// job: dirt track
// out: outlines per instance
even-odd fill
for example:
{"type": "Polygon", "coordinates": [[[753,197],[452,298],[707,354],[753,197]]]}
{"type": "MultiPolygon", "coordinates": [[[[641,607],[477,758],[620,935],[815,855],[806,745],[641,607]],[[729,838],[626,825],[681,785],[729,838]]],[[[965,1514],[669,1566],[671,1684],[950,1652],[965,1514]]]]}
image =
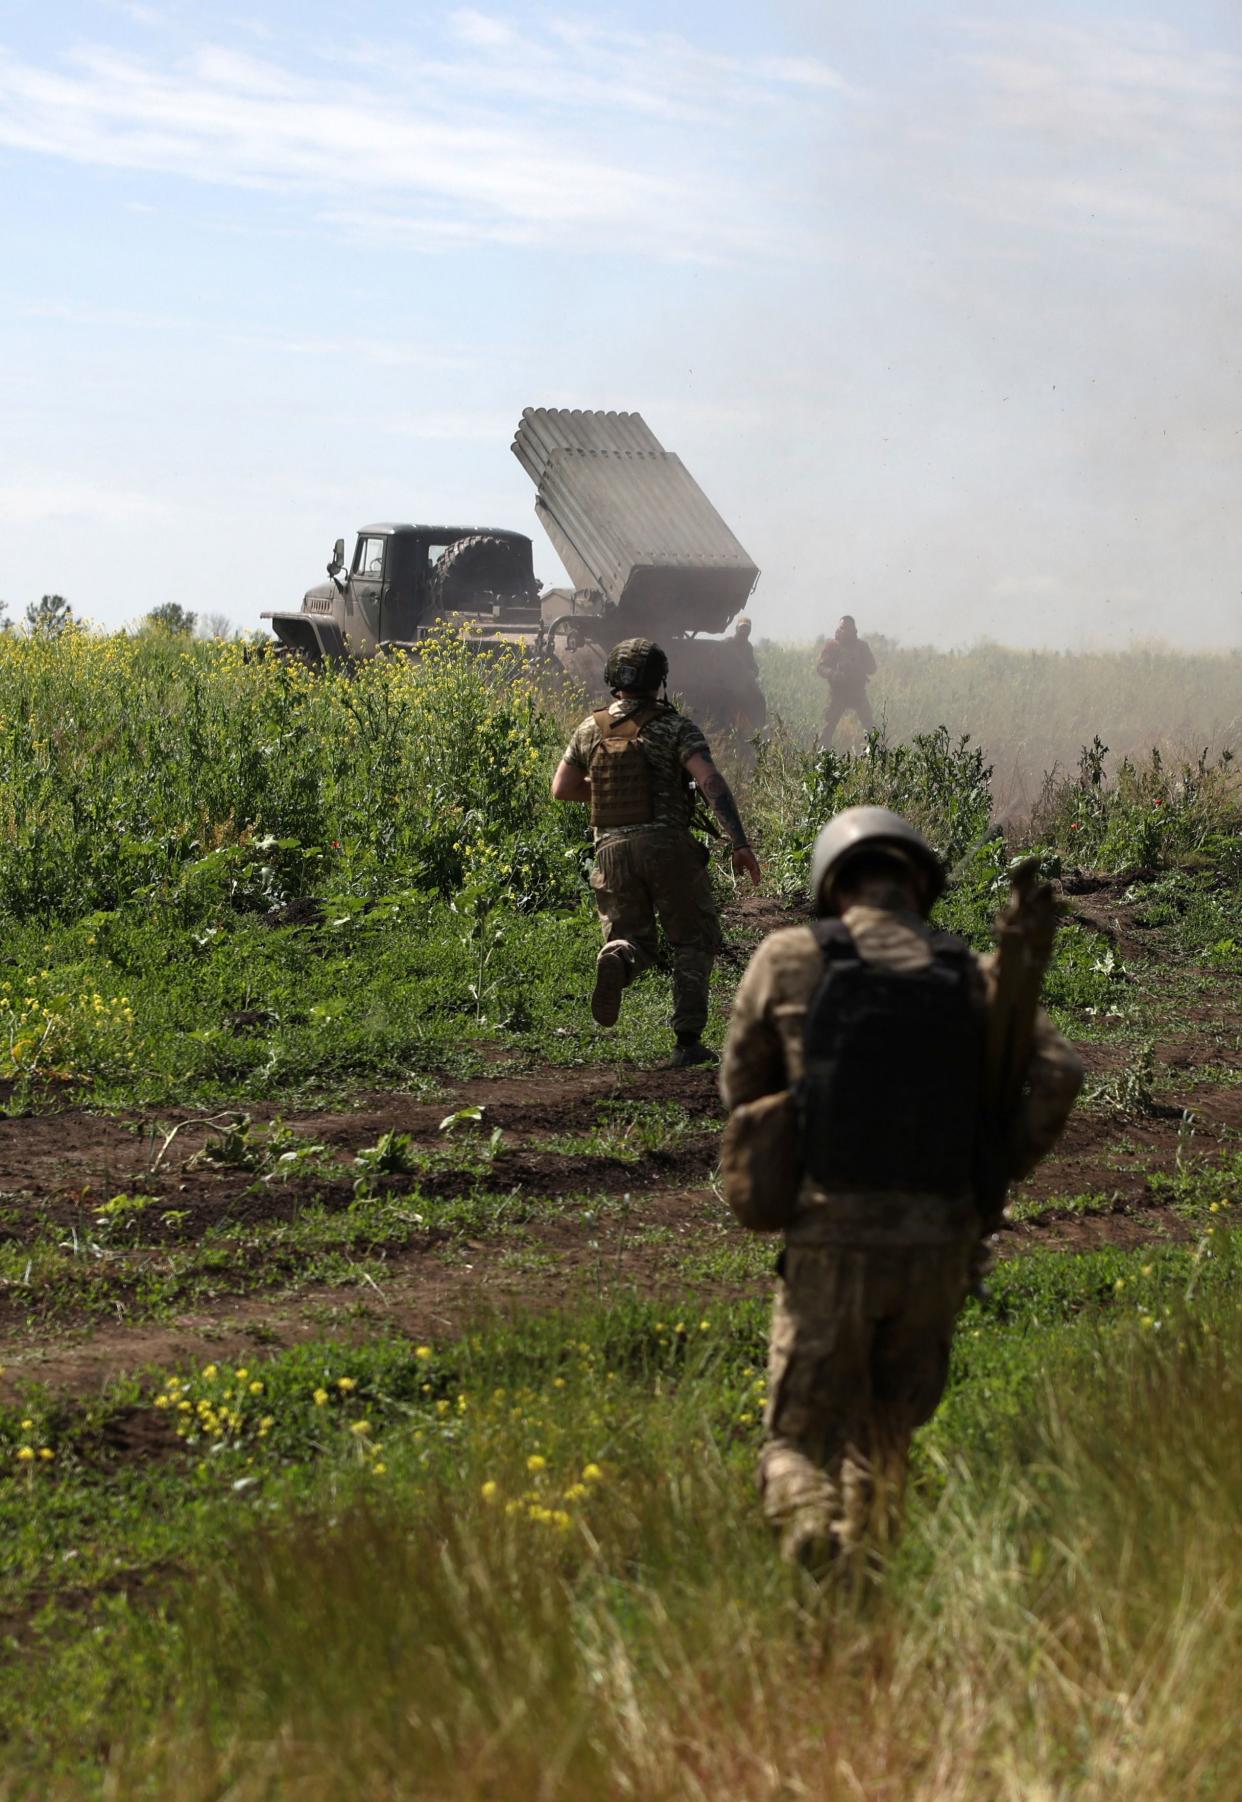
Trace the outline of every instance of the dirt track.
{"type": "MultiPolygon", "coordinates": [[[[21,1283],[0,1288],[0,1359],[7,1385],[29,1377],[72,1388],[92,1388],[119,1372],[289,1343],[329,1332],[348,1337],[385,1330],[439,1339],[489,1314],[623,1293],[730,1296],[764,1291],[764,1275],[685,1280],[684,1257],[741,1251],[750,1241],[733,1226],[711,1186],[721,1120],[713,1074],[607,1067],[481,1079],[433,1105],[399,1094],[370,1094],[351,1112],[305,1112],[284,1122],[326,1149],[317,1175],[266,1184],[247,1169],[210,1168],[195,1160],[220,1114],[108,1119],[80,1111],[0,1120],[0,1236],[18,1244],[35,1232],[88,1236],[99,1204],[119,1192],[152,1196],[142,1249],[116,1255],[139,1260],[186,1253],[213,1228],[222,1254],[215,1296],[159,1321],[93,1315],[36,1326],[21,1283]],[[264,1269],[265,1288],[253,1294],[255,1230],[294,1220],[313,1201],[332,1211],[354,1202],[354,1154],[392,1127],[449,1167],[383,1178],[384,1190],[411,1196],[411,1233],[399,1247],[385,1249],[382,1272],[345,1285],[300,1281],[296,1239],[264,1269]],[[545,1137],[598,1131],[601,1103],[677,1103],[685,1120],[666,1146],[627,1156],[547,1150],[545,1137]],[[517,1234],[480,1227],[476,1238],[418,1226],[417,1201],[479,1192],[545,1202],[517,1234]],[[452,1166],[453,1150],[438,1129],[447,1112],[474,1104],[485,1109],[480,1144],[497,1128],[502,1136],[484,1171],[452,1166]],[[238,1267],[231,1282],[227,1252],[235,1228],[238,1267]]],[[[1190,1041],[1157,1048],[1171,1082],[1155,1116],[1134,1120],[1091,1109],[1077,1112],[1059,1151],[1016,1196],[1023,1202],[1093,1193],[1112,1204],[1088,1215],[1053,1207],[1009,1229],[1002,1244],[1007,1255],[1037,1246],[1071,1249],[1184,1237],[1190,1229],[1148,1192],[1148,1173],[1171,1169],[1185,1137],[1183,1109],[1195,1112],[1194,1150],[1211,1155],[1225,1131],[1242,1126],[1242,1086],[1176,1083],[1177,1071],[1195,1060],[1190,1041]]],[[[1117,1049],[1081,1047],[1090,1072],[1106,1075],[1124,1059],[1117,1049]]],[[[274,1111],[255,1107],[256,1127],[274,1111]]]]}

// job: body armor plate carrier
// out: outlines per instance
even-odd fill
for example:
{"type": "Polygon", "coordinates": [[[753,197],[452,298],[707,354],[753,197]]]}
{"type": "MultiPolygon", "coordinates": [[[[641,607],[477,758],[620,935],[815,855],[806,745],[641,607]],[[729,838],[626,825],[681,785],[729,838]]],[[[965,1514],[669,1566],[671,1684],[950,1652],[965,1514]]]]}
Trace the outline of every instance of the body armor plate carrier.
{"type": "Polygon", "coordinates": [[[945,933],[932,934],[932,960],[926,968],[900,973],[862,959],[843,920],[818,921],[813,928],[824,955],[825,973],[809,1004],[805,1029],[805,1074],[797,1094],[802,1169],[826,1190],[894,1190],[958,1198],[974,1190],[981,1150],[985,1037],[985,1019],[972,952],[960,939],[945,933]]]}
{"type": "Polygon", "coordinates": [[[590,757],[589,776],[591,789],[590,816],[594,828],[608,828],[652,823],[653,815],[652,772],[645,752],[638,739],[642,729],[660,709],[651,706],[619,720],[604,708],[593,715],[600,737],[590,757]]]}

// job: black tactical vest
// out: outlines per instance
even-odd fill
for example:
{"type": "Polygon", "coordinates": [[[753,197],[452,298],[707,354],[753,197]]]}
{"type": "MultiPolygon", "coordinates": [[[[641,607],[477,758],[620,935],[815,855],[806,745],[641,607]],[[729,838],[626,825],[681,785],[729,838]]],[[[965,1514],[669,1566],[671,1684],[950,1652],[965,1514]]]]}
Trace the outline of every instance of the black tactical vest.
{"type": "Polygon", "coordinates": [[[932,959],[927,968],[900,973],[862,959],[843,920],[818,921],[813,928],[824,955],[825,973],[809,1004],[804,1035],[805,1073],[797,1095],[803,1171],[826,1190],[899,1190],[957,1198],[972,1191],[977,1177],[982,1122],[985,1026],[972,953],[960,939],[942,932],[932,935],[932,959]]]}

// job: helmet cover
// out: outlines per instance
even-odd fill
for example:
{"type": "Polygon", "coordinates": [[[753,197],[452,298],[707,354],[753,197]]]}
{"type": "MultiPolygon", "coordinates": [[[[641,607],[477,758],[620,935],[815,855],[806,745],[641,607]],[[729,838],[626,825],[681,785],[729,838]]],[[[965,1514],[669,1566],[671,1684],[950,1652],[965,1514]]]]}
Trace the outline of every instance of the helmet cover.
{"type": "Polygon", "coordinates": [[[610,651],[605,670],[606,684],[611,692],[626,690],[638,693],[655,693],[667,678],[669,668],[667,656],[657,644],[647,638],[631,638],[620,642],[610,651]]]}

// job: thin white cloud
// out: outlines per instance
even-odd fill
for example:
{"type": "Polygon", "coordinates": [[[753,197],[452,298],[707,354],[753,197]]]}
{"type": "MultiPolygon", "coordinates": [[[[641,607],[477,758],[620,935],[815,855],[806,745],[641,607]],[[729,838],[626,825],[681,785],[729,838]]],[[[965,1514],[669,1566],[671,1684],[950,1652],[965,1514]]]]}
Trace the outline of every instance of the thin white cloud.
{"type": "Polygon", "coordinates": [[[0,524],[24,527],[81,520],[100,525],[131,526],[166,518],[170,507],[145,492],[77,479],[63,479],[51,475],[0,485],[0,524]]]}
{"type": "Polygon", "coordinates": [[[513,434],[515,422],[510,416],[497,412],[446,409],[439,411],[418,411],[405,418],[389,422],[384,428],[389,435],[423,441],[484,442],[493,447],[503,445],[513,434]]]}
{"type": "Polygon", "coordinates": [[[827,92],[842,85],[834,71],[812,59],[762,58],[753,66],[697,48],[680,38],[607,34],[579,21],[561,21],[540,40],[520,39],[502,19],[472,9],[453,15],[451,54],[435,58],[394,45],[353,52],[348,80],[315,78],[227,45],[208,45],[177,61],[84,47],[60,64],[40,65],[0,52],[0,146],[101,167],[172,175],[203,183],[314,195],[333,213],[400,229],[415,244],[433,248],[474,240],[640,246],[655,254],[706,257],[781,249],[786,237],[729,126],[734,108],[783,101],[773,118],[785,129],[801,107],[811,126],[827,92]],[[580,128],[584,108],[592,119],[589,137],[580,128]]]}
{"type": "Polygon", "coordinates": [[[976,135],[993,145],[993,167],[967,184],[976,203],[1019,222],[1174,244],[1218,245],[1242,225],[1242,135],[1242,56],[1193,44],[1171,25],[1129,21],[1074,25],[1031,19],[1024,22],[970,21],[963,25],[964,61],[972,82],[969,107],[958,114],[954,129],[968,141],[976,135]]]}

